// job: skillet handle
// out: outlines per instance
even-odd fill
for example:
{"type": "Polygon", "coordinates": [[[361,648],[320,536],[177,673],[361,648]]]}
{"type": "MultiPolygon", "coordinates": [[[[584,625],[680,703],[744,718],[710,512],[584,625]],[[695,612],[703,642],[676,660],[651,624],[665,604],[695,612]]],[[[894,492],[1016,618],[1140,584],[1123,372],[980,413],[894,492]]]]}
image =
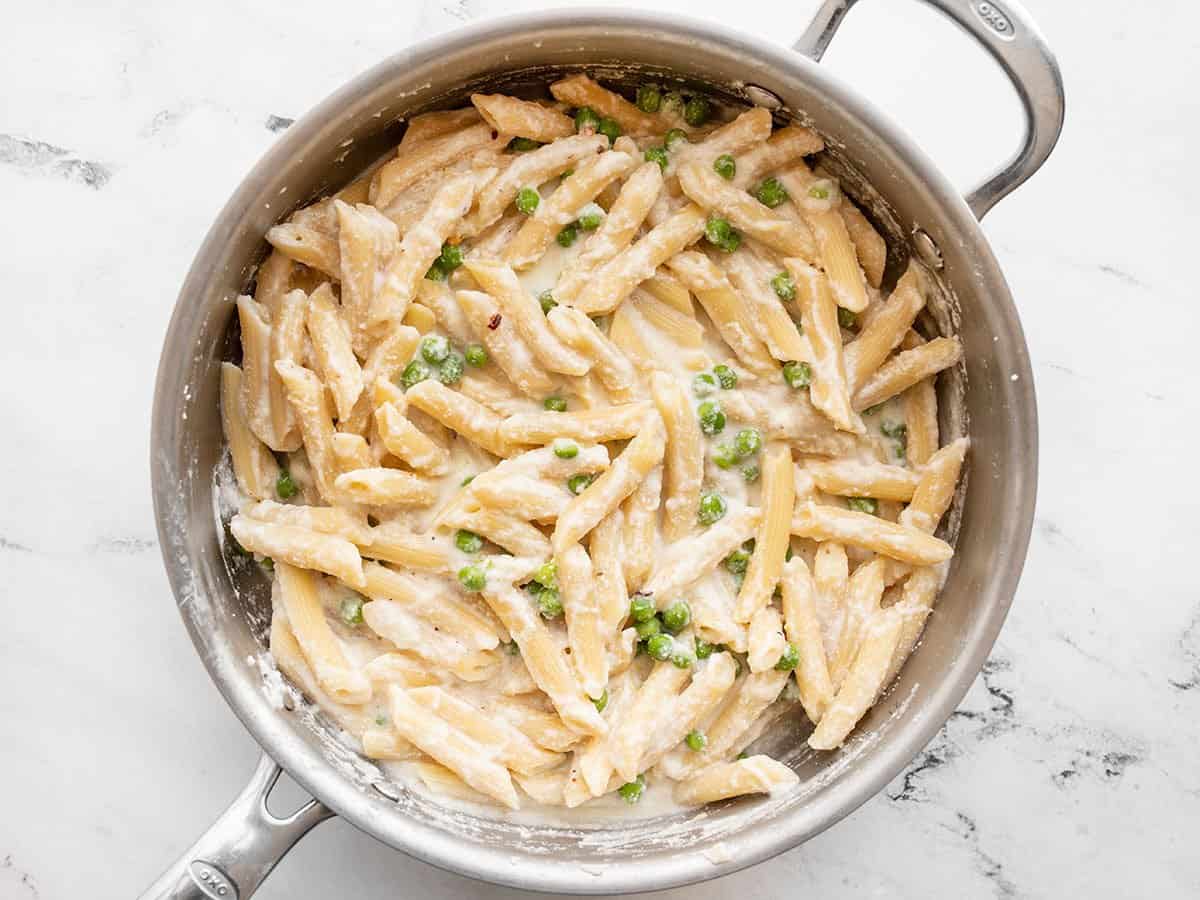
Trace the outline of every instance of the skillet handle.
{"type": "Polygon", "coordinates": [[[281,772],[280,767],[267,755],[263,754],[249,783],[211,827],[141,895],[140,900],[247,900],[283,857],[311,828],[335,814],[314,798],[287,818],[278,818],[268,811],[266,801],[281,772]]]}
{"type": "MultiPolygon", "coordinates": [[[[982,45],[999,64],[1009,78],[1021,101],[1026,121],[1025,134],[1019,150],[1002,168],[966,195],[965,201],[979,220],[1001,199],[1021,185],[1040,168],[1052,151],[1062,130],[1065,102],[1063,82],[1056,59],[1029,15],[1015,0],[921,0],[952,20],[982,45]]],[[[794,43],[793,48],[819,62],[848,11],[859,0],[824,0],[805,33],[794,43]]]]}

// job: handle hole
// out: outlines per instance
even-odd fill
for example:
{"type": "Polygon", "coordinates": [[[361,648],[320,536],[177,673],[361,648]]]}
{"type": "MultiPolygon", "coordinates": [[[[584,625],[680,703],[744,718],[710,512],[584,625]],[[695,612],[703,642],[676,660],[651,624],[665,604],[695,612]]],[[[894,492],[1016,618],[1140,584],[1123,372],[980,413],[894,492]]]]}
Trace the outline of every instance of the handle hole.
{"type": "Polygon", "coordinates": [[[892,119],[900,124],[963,192],[976,186],[981,178],[1009,159],[1025,128],[1020,103],[999,65],[968,35],[942,15],[915,0],[864,0],[850,11],[821,63],[837,72],[892,119]]]}
{"type": "Polygon", "coordinates": [[[293,815],[312,800],[311,795],[290,778],[286,772],[282,772],[274,788],[268,795],[265,801],[267,810],[270,815],[278,819],[286,819],[293,815]]]}

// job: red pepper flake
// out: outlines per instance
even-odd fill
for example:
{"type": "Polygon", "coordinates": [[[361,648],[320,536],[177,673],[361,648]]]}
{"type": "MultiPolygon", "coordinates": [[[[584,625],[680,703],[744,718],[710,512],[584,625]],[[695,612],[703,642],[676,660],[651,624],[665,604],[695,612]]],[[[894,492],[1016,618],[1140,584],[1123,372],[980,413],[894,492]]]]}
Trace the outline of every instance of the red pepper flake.
{"type": "Polygon", "coordinates": [[[501,323],[502,319],[501,315],[498,313],[492,316],[489,320],[487,326],[489,330],[496,330],[501,323]]]}

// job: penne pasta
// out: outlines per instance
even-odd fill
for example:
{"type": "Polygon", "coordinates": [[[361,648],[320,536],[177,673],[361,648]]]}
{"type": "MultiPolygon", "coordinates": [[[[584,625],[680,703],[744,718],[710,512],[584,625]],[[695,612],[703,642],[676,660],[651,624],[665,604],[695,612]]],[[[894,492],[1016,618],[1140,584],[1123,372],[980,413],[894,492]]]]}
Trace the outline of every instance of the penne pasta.
{"type": "Polygon", "coordinates": [[[323,690],[339,704],[361,704],[370,700],[372,693],[371,683],[364,674],[350,663],[327,622],[317,594],[314,576],[303,568],[294,566],[277,558],[275,573],[278,600],[285,612],[291,631],[307,663],[323,690]]]}
{"type": "Polygon", "coordinates": [[[334,400],[338,420],[343,420],[349,417],[363,389],[362,372],[351,345],[349,329],[340,314],[330,287],[326,283],[309,298],[306,323],[320,373],[334,400]]]}
{"type": "Polygon", "coordinates": [[[242,370],[230,363],[221,363],[221,412],[224,435],[229,446],[232,465],[238,484],[243,493],[258,500],[263,500],[275,496],[276,482],[279,476],[278,464],[270,451],[249,428],[242,414],[242,370]]]}
{"type": "Polygon", "coordinates": [[[656,407],[667,431],[667,445],[665,456],[664,530],[668,540],[677,540],[692,533],[697,526],[697,514],[703,474],[703,450],[699,423],[682,388],[673,380],[661,373],[655,373],[651,379],[651,390],[656,407]]]}
{"type": "Polygon", "coordinates": [[[750,622],[756,614],[769,603],[779,580],[790,540],[790,527],[795,498],[795,488],[791,450],[785,445],[776,443],[768,446],[763,454],[762,471],[762,512],[755,544],[737,600],[735,616],[739,622],[750,622]]]}
{"type": "Polygon", "coordinates": [[[810,395],[813,405],[827,416],[839,429],[860,434],[866,430],[856,413],[861,407],[851,405],[836,306],[830,294],[828,281],[820,272],[798,259],[788,258],[784,262],[796,285],[797,300],[801,311],[802,323],[812,349],[813,383],[810,389],[810,395]]]}
{"type": "Polygon", "coordinates": [[[698,805],[748,794],[763,793],[770,794],[793,786],[799,782],[798,776],[783,764],[763,755],[757,755],[728,763],[718,764],[681,783],[675,788],[674,799],[682,805],[698,805]]]}
{"type": "Polygon", "coordinates": [[[948,544],[913,528],[883,520],[871,514],[819,504],[809,501],[800,505],[792,519],[791,529],[793,534],[821,541],[837,541],[870,550],[885,556],[915,565],[930,565],[946,561],[954,553],[948,544]]]}
{"type": "Polygon", "coordinates": [[[611,466],[570,502],[557,521],[552,541],[556,555],[560,555],[584,536],[602,519],[616,510],[620,503],[633,492],[650,471],[662,462],[666,443],[666,433],[660,416],[654,411],[645,416],[638,432],[623,452],[616,457],[611,466]]]}
{"type": "Polygon", "coordinates": [[[660,609],[682,590],[712,570],[730,554],[753,535],[761,517],[760,509],[753,507],[745,507],[729,513],[717,523],[699,534],[677,541],[659,556],[650,575],[642,589],[642,593],[654,595],[660,609]]]}
{"type": "Polygon", "coordinates": [[[905,468],[877,463],[867,463],[846,459],[828,461],[808,461],[807,467],[817,487],[826,493],[847,497],[865,497],[904,502],[910,501],[920,479],[917,473],[905,468]]]}
{"type": "Polygon", "coordinates": [[[509,773],[505,767],[491,758],[476,741],[470,739],[444,719],[412,698],[411,692],[394,685],[389,691],[391,718],[396,731],[431,757],[439,762],[477,791],[495,799],[510,809],[519,809],[519,802],[509,773]]]}
{"type": "Polygon", "coordinates": [[[522,137],[545,143],[575,134],[574,122],[562,112],[536,103],[501,94],[486,94],[474,93],[470,98],[472,104],[486,122],[501,134],[522,137]]]}
{"type": "Polygon", "coordinates": [[[822,628],[816,605],[816,586],[807,565],[801,557],[795,556],[784,565],[781,583],[782,592],[781,605],[787,639],[799,651],[799,662],[795,674],[801,703],[810,721],[818,723],[833,697],[833,684],[830,676],[822,628]]]}
{"type": "Polygon", "coordinates": [[[590,360],[563,343],[551,329],[537,299],[527,292],[512,269],[503,263],[469,259],[463,266],[496,302],[504,319],[513,322],[518,333],[537,359],[547,370],[573,376],[584,376],[590,370],[590,360]]]}
{"type": "Polygon", "coordinates": [[[510,585],[489,586],[483,590],[483,596],[518,646],[525,665],[537,686],[548,696],[566,725],[582,735],[601,735],[607,732],[607,726],[592,702],[583,691],[548,629],[534,610],[528,597],[510,585]]]}
{"type": "Polygon", "coordinates": [[[502,315],[499,305],[489,294],[470,290],[459,290],[455,296],[458,304],[479,339],[487,349],[488,356],[520,391],[528,396],[542,398],[555,388],[555,381],[535,359],[531,350],[520,335],[513,321],[502,315]]]}
{"type": "Polygon", "coordinates": [[[406,395],[410,404],[466,439],[497,456],[508,456],[514,445],[500,435],[501,419],[478,403],[432,380],[425,380],[409,389],[406,395]]]}
{"type": "Polygon", "coordinates": [[[441,252],[443,245],[471,206],[477,181],[471,173],[452,178],[439,188],[424,215],[409,229],[382,275],[382,279],[370,305],[369,324],[374,327],[386,322],[398,322],[404,319],[421,281],[441,252]]]}
{"type": "Polygon", "coordinates": [[[557,439],[570,439],[589,443],[622,440],[634,437],[646,417],[647,405],[638,403],[577,412],[542,412],[518,414],[508,417],[499,427],[501,438],[514,444],[529,444],[548,443],[557,439]]]}
{"type": "Polygon", "coordinates": [[[334,481],[338,474],[332,448],[333,430],[332,420],[328,409],[325,388],[313,372],[289,360],[281,360],[275,363],[275,369],[283,381],[289,401],[296,413],[307,459],[321,497],[328,502],[335,500],[337,495],[334,481]]]}
{"type": "Polygon", "coordinates": [[[610,312],[625,300],[640,283],[650,278],[661,264],[697,240],[703,233],[705,219],[702,210],[697,205],[689,205],[655,227],[633,244],[616,255],[594,273],[580,291],[573,304],[589,315],[610,312]]]}
{"type": "Polygon", "coordinates": [[[660,193],[663,182],[662,171],[657,163],[647,162],[633,172],[623,186],[600,226],[577,257],[563,269],[553,290],[554,296],[563,302],[571,303],[586,283],[591,274],[615,257],[629,245],[660,193]]]}
{"type": "Polygon", "coordinates": [[[779,214],[723,179],[710,168],[694,162],[681,166],[678,173],[680,185],[685,193],[698,207],[721,214],[734,228],[786,256],[798,257],[806,261],[815,260],[816,250],[812,236],[803,224],[779,214]]]}
{"type": "Polygon", "coordinates": [[[847,380],[852,394],[875,373],[908,332],[916,316],[925,305],[924,278],[914,262],[910,262],[908,268],[887,300],[864,325],[858,337],[846,346],[844,354],[847,380]]]}
{"type": "Polygon", "coordinates": [[[903,622],[900,612],[894,607],[889,607],[876,616],[844,682],[808,741],[810,747],[820,750],[832,750],[841,746],[850,732],[866,712],[886,685],[885,679],[900,638],[903,622]]]}
{"type": "Polygon", "coordinates": [[[615,120],[623,132],[631,134],[651,134],[665,130],[658,118],[642,111],[619,95],[606,89],[584,74],[577,74],[550,84],[550,90],[555,98],[572,107],[589,107],[600,116],[615,120]]]}
{"type": "Polygon", "coordinates": [[[856,392],[853,399],[854,410],[859,411],[877,405],[904,391],[916,384],[958,363],[962,355],[961,345],[957,338],[939,337],[917,347],[900,352],[883,364],[856,392]]]}
{"type": "Polygon", "coordinates": [[[603,617],[597,594],[592,585],[594,575],[592,562],[585,550],[576,543],[560,551],[556,551],[557,572],[572,662],[582,690],[593,700],[599,699],[605,691],[609,677],[603,617]]]}
{"type": "Polygon", "coordinates": [[[419,142],[413,142],[393,159],[379,169],[372,181],[370,203],[378,209],[385,209],[407,189],[426,177],[474,151],[482,149],[494,140],[493,128],[485,123],[479,123],[441,134],[419,142]]]}
{"type": "Polygon", "coordinates": [[[591,202],[610,184],[629,173],[638,162],[633,155],[617,150],[610,150],[582,162],[568,179],[563,180],[550,197],[540,202],[535,212],[530,216],[505,249],[503,260],[517,270],[529,268],[539,259],[562,228],[575,221],[584,207],[591,202]]]}
{"type": "Polygon", "coordinates": [[[919,381],[903,393],[906,438],[905,453],[908,462],[914,466],[924,465],[930,459],[939,446],[938,403],[933,377],[919,381]]]}

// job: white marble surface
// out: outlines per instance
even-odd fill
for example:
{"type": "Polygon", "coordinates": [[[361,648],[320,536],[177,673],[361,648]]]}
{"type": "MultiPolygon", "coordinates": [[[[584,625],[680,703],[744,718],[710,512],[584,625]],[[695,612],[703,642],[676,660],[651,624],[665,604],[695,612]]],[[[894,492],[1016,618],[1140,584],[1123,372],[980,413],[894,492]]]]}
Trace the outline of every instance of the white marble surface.
{"type": "MultiPolygon", "coordinates": [[[[156,548],[147,468],[150,397],[161,337],[190,257],[225,197],[274,138],[268,116],[294,117],[375,60],[425,34],[539,2],[468,0],[406,4],[373,0],[182,3],[6,3],[0,42],[0,284],[5,326],[0,362],[0,593],[5,599],[0,653],[0,899],[129,898],[199,833],[243,784],[258,750],[210,684],[177,618],[156,548]]],[[[1043,436],[1040,496],[1033,542],[1016,604],[990,662],[959,711],[902,778],[844,822],[800,848],[744,873],[662,897],[1194,897],[1200,894],[1200,756],[1200,598],[1192,555],[1200,498],[1192,472],[1200,430],[1197,419],[1195,262],[1200,14],[1191,2],[1028,0],[1061,58],[1069,93],[1067,131],[1047,168],[986,221],[1018,302],[1035,364],[1043,436]]],[[[903,121],[960,184],[972,182],[1016,141],[1016,102],[967,40],[911,2],[875,0],[855,12],[826,62],[903,121]]],[[[505,898],[518,896],[416,864],[336,820],[308,836],[264,886],[262,898],[505,898]]],[[[798,33],[810,2],[677,0],[665,6],[720,19],[735,5],[739,26],[778,41],[798,33]]]]}

